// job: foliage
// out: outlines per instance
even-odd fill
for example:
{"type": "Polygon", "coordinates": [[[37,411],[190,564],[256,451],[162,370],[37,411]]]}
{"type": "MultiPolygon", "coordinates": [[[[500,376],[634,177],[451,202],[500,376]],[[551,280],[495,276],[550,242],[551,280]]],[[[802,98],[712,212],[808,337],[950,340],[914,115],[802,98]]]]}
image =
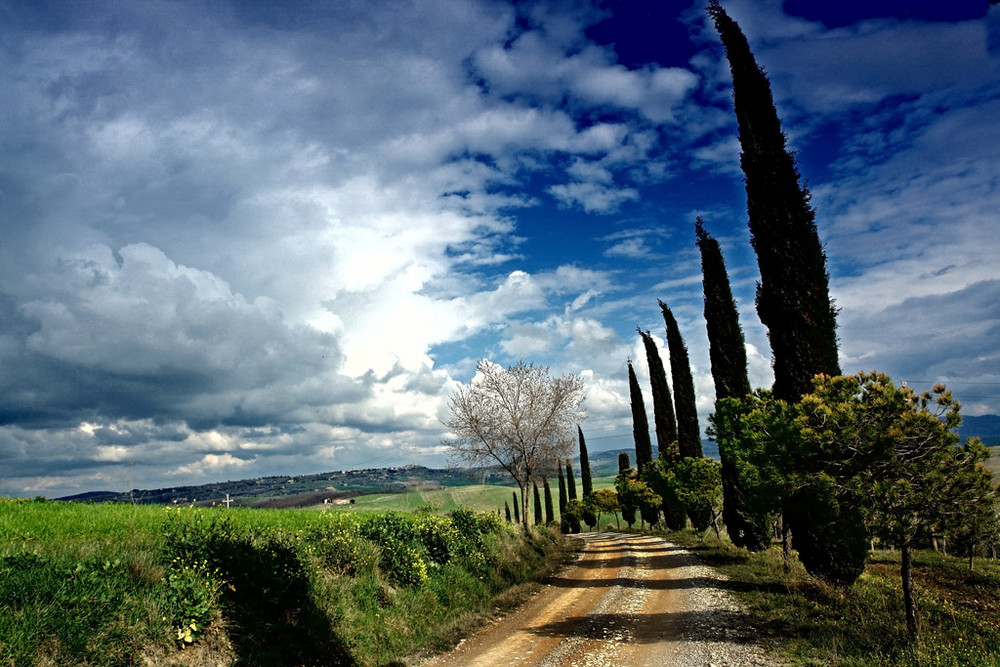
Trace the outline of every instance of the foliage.
{"type": "Polygon", "coordinates": [[[551,489],[548,477],[543,476],[544,505],[545,507],[545,523],[550,524],[554,522],[554,510],[551,489]]]}
{"type": "Polygon", "coordinates": [[[701,257],[704,298],[704,314],[708,336],[711,367],[717,400],[729,398],[742,398],[752,392],[747,372],[747,361],[744,335],[740,325],[736,301],[733,297],[723,256],[718,242],[704,228],[704,221],[698,216],[695,229],[701,257]]]}
{"type": "Polygon", "coordinates": [[[648,421],[642,394],[631,360],[627,361],[633,430],[636,453],[636,464],[640,474],[644,467],[652,463],[652,446],[650,438],[648,421]]]}
{"type": "Polygon", "coordinates": [[[700,427],[698,421],[694,383],[687,349],[675,318],[666,303],[659,301],[666,328],[666,337],[670,358],[670,364],[677,423],[677,445],[681,458],[703,456],[700,427]]]}
{"type": "Polygon", "coordinates": [[[582,428],[578,427],[578,433],[580,460],[581,478],[583,496],[586,497],[593,493],[593,482],[588,452],[582,428]]]}
{"type": "Polygon", "coordinates": [[[482,359],[477,368],[477,373],[470,384],[462,387],[451,396],[449,403],[450,418],[446,423],[455,438],[447,442],[453,457],[471,466],[497,464],[515,480],[521,492],[520,512],[523,529],[528,533],[528,485],[540,473],[558,463],[571,447],[572,429],[584,416],[580,405],[584,397],[582,377],[570,374],[551,378],[548,368],[521,362],[506,368],[482,359]]]}
{"type": "MultiPolygon", "coordinates": [[[[670,530],[683,530],[687,523],[687,512],[679,495],[680,491],[674,469],[680,462],[680,458],[661,454],[659,458],[643,470],[639,477],[644,482],[661,498],[661,504],[659,508],[662,511],[666,528],[670,530]]],[[[650,516],[649,510],[642,518],[649,520],[650,516]]]]}
{"type": "Polygon", "coordinates": [[[677,427],[673,401],[662,360],[654,340],[648,331],[643,331],[637,327],[637,331],[641,338],[644,346],[650,378],[654,415],[654,429],[656,434],[658,451],[661,456],[670,451],[670,447],[676,447],[677,437],[677,427]]]}
{"type": "MultiPolygon", "coordinates": [[[[636,519],[636,513],[638,509],[638,500],[634,493],[634,489],[630,485],[634,480],[637,474],[635,469],[630,467],[621,468],[615,480],[616,493],[623,518],[630,530],[636,519]]],[[[627,466],[628,462],[627,454],[622,453],[619,459],[620,467],[623,463],[627,466]]]]}
{"type": "Polygon", "coordinates": [[[910,556],[919,541],[965,529],[988,532],[996,510],[996,494],[990,474],[980,465],[989,453],[976,439],[961,445],[953,430],[960,424],[960,406],[942,385],[920,395],[905,387],[896,387],[888,376],[876,372],[849,376],[817,376],[813,392],[794,405],[776,399],[768,392],[760,391],[742,401],[731,399],[718,402],[723,415],[714,422],[727,428],[720,440],[720,451],[725,447],[738,467],[741,481],[747,490],[747,507],[763,515],[781,508],[792,530],[792,542],[808,572],[839,586],[849,586],[863,570],[872,536],[901,549],[901,586],[908,631],[915,638],[918,629],[910,556]]]}
{"type": "Polygon", "coordinates": [[[749,229],[761,276],[757,292],[757,309],[761,322],[767,327],[772,350],[775,378],[774,391],[777,398],[793,403],[811,390],[812,378],[817,374],[840,375],[836,331],[836,309],[830,299],[825,255],[816,227],[808,190],[799,184],[800,176],[794,156],[786,147],[786,138],[775,109],[768,79],[756,62],[743,33],[716,0],[710,0],[708,11],[722,40],[732,73],[734,106],[738,122],[742,169],[745,177],[749,229]]]}
{"type": "Polygon", "coordinates": [[[615,514],[616,524],[618,519],[617,514],[620,509],[617,491],[610,488],[603,488],[597,490],[585,499],[585,503],[589,506],[591,512],[596,514],[597,524],[600,524],[601,515],[605,513],[611,513],[615,514]]]}
{"type": "Polygon", "coordinates": [[[763,400],[764,394],[759,393],[738,398],[732,397],[717,400],[715,412],[710,416],[709,435],[715,437],[719,447],[721,462],[721,479],[723,487],[723,520],[730,538],[735,545],[753,551],[763,550],[770,545],[770,527],[773,514],[778,511],[780,494],[777,467],[769,465],[760,439],[755,439],[754,422],[749,418],[754,409],[763,404],[774,405],[763,400]]]}
{"type": "Polygon", "coordinates": [[[562,515],[561,522],[563,532],[567,533],[576,534],[581,533],[581,519],[585,510],[584,503],[580,500],[575,498],[568,500],[565,511],[562,515]]]}

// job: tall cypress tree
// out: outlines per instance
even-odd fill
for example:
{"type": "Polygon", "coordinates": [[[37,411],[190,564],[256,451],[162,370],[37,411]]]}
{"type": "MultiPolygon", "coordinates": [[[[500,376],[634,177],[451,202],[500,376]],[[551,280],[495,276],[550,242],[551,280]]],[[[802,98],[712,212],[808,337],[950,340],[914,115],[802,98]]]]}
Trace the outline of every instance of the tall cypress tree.
{"type": "MultiPolygon", "coordinates": [[[[704,221],[699,216],[696,220],[695,230],[702,264],[704,299],[704,313],[710,349],[711,368],[715,387],[716,403],[726,399],[739,399],[752,392],[747,372],[745,340],[740,324],[736,302],[733,297],[721,249],[718,242],[704,228],[704,221]]],[[[736,546],[758,551],[766,548],[770,541],[767,517],[749,511],[746,500],[746,489],[738,474],[732,443],[727,441],[727,435],[734,432],[728,425],[716,423],[714,427],[719,444],[723,498],[723,519],[731,540],[736,546]]],[[[712,420],[724,419],[717,408],[712,420]]]]}
{"type": "Polygon", "coordinates": [[[751,392],[751,386],[748,378],[745,339],[739,320],[736,302],[733,297],[724,260],[719,243],[704,228],[704,220],[698,216],[695,228],[702,266],[704,299],[704,313],[710,349],[711,368],[715,387],[716,400],[727,398],[741,398],[751,392]]]}
{"type": "Polygon", "coordinates": [[[592,475],[589,461],[589,457],[582,428],[578,425],[578,431],[580,454],[581,477],[583,494],[585,499],[593,494],[593,490],[592,475]]]}
{"type": "MultiPolygon", "coordinates": [[[[733,77],[733,96],[741,146],[741,166],[745,176],[749,227],[761,277],[757,292],[757,313],[767,329],[772,350],[775,380],[773,388],[774,397],[792,404],[811,391],[815,374],[840,375],[836,331],[837,310],[830,298],[826,259],[817,231],[809,191],[799,183],[800,177],[794,156],[788,151],[766,75],[757,64],[742,31],[715,0],[711,0],[707,9],[721,38],[733,77]]],[[[831,523],[816,522],[815,517],[838,512],[823,499],[800,491],[782,500],[786,542],[790,532],[801,560],[812,575],[827,579],[833,571],[863,551],[865,532],[861,517],[844,513],[831,523]]]]}
{"type": "Polygon", "coordinates": [[[757,292],[757,311],[762,322],[767,328],[773,356],[775,379],[773,390],[776,398],[793,403],[812,389],[812,378],[817,374],[840,375],[836,330],[836,309],[830,298],[825,254],[816,227],[808,190],[800,184],[800,174],[794,157],[786,147],[786,137],[775,109],[768,79],[756,62],[744,34],[716,0],[711,0],[707,9],[722,40],[733,78],[733,95],[741,148],[741,166],[744,173],[751,242],[756,252],[761,279],[757,292]]]}
{"type": "Polygon", "coordinates": [[[568,498],[567,497],[565,481],[561,464],[557,463],[558,480],[559,502],[559,509],[561,518],[565,511],[568,498]]]}
{"type": "Polygon", "coordinates": [[[663,456],[673,459],[677,457],[677,449],[675,444],[678,439],[673,400],[667,380],[664,366],[654,340],[648,331],[643,331],[637,327],[637,331],[642,339],[646,354],[649,371],[652,394],[654,417],[654,429],[656,434],[658,453],[663,456]]]}
{"type": "Polygon", "coordinates": [[[518,500],[516,491],[512,492],[513,498],[513,504],[514,522],[518,524],[522,523],[521,522],[520,515],[520,504],[518,500]]]}
{"type": "Polygon", "coordinates": [[[649,435],[648,422],[641,390],[630,359],[627,363],[628,368],[631,408],[633,423],[633,431],[636,453],[637,468],[640,473],[645,466],[652,462],[652,445],[649,435]]]}
{"type": "Polygon", "coordinates": [[[550,524],[554,522],[554,513],[551,489],[549,481],[547,477],[543,475],[543,488],[545,511],[545,520],[546,524],[550,524]]]}
{"type": "Polygon", "coordinates": [[[534,514],[534,525],[541,525],[543,517],[542,510],[542,506],[540,494],[537,484],[533,480],[532,484],[533,488],[534,514]]]}
{"type": "MultiPolygon", "coordinates": [[[[568,500],[578,500],[577,490],[575,478],[572,468],[571,459],[567,458],[565,461],[567,492],[568,500]]],[[[569,522],[570,532],[574,534],[581,532],[581,517],[578,513],[574,513],[572,517],[570,517],[569,522]]]]}
{"type": "Polygon", "coordinates": [[[665,323],[667,344],[670,357],[671,373],[673,383],[678,432],[678,448],[682,458],[699,458],[703,457],[694,386],[687,349],[680,332],[676,320],[669,308],[663,301],[659,301],[665,323]]]}

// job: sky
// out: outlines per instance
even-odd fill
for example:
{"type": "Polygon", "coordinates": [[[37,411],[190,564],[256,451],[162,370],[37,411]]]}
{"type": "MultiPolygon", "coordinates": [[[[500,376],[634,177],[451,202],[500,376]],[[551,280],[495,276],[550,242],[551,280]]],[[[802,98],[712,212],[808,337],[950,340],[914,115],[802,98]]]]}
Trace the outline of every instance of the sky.
{"type": "MultiPolygon", "coordinates": [[[[745,331],[753,386],[771,385],[770,349],[752,303],[758,274],[749,238],[728,67],[701,1],[304,0],[278,3],[246,0],[0,0],[0,495],[47,497],[406,464],[444,467],[448,398],[484,358],[507,366],[521,360],[584,376],[587,388],[585,432],[590,451],[631,446],[626,360],[631,359],[649,389],[638,326],[665,338],[657,299],[670,304],[689,348],[702,429],[714,404],[694,228],[696,215],[721,243],[745,331]]],[[[970,415],[1000,414],[1000,9],[984,0],[951,2],[723,0],[770,77],[779,114],[813,198],[838,316],[843,371],[881,370],[920,390],[945,381],[970,415]]]]}

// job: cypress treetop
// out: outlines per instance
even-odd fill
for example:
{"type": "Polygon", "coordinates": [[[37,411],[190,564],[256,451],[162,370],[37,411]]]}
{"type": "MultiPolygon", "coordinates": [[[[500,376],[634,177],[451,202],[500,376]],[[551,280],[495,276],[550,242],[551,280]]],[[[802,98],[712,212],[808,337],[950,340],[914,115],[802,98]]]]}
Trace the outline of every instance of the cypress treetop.
{"type": "Polygon", "coordinates": [[[654,415],[654,430],[656,435],[658,453],[672,458],[678,438],[675,412],[673,404],[673,400],[667,380],[664,366],[655,342],[648,331],[643,331],[637,327],[637,331],[642,339],[646,355],[650,378],[654,415]]]}
{"type": "Polygon", "coordinates": [[[744,34],[716,0],[710,0],[707,10],[722,40],[733,78],[733,95],[741,148],[741,166],[745,176],[749,227],[761,277],[757,292],[757,312],[767,329],[772,350],[775,378],[773,392],[778,399],[793,402],[812,390],[812,378],[817,374],[840,375],[836,329],[836,309],[830,298],[825,255],[815,223],[808,190],[800,184],[800,175],[793,154],[788,150],[766,75],[756,62],[744,34]]]}
{"type": "Polygon", "coordinates": [[[719,243],[704,228],[704,220],[698,216],[695,228],[702,266],[704,299],[704,312],[708,337],[711,366],[717,400],[728,398],[740,398],[750,393],[751,388],[747,373],[747,360],[744,335],[739,320],[737,305],[732,293],[724,260],[719,243]]]}

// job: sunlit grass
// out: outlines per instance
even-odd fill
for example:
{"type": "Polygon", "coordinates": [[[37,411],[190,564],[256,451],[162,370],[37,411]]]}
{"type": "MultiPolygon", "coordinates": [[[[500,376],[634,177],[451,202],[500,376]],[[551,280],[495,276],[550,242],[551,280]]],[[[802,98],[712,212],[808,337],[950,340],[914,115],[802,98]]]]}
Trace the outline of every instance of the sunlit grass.
{"type": "Polygon", "coordinates": [[[390,515],[374,511],[334,512],[82,504],[0,500],[0,665],[69,664],[132,665],[197,648],[217,654],[207,662],[251,664],[386,664],[416,650],[440,647],[457,638],[455,631],[492,610],[496,596],[524,584],[559,561],[560,546],[543,532],[526,544],[520,532],[494,516],[464,522],[417,513],[390,515]]]}
{"type": "Polygon", "coordinates": [[[1000,665],[1000,562],[980,559],[971,572],[965,560],[923,551],[917,553],[914,572],[921,626],[920,639],[915,645],[908,640],[905,627],[898,552],[873,552],[864,574],[845,592],[812,579],[796,560],[786,574],[780,548],[776,546],[754,555],[711,536],[701,539],[689,533],[670,533],[666,539],[682,543],[730,578],[730,587],[743,604],[765,643],[790,664],[870,666],[895,665],[1000,665]]]}

